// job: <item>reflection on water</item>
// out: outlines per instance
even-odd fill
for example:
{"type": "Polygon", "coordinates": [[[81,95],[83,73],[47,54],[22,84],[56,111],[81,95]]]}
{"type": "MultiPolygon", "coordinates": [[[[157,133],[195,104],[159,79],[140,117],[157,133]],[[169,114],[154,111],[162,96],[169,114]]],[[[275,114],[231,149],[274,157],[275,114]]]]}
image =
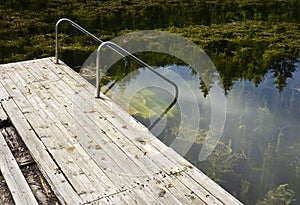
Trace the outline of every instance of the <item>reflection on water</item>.
{"type": "MultiPolygon", "coordinates": [[[[273,73],[267,73],[263,81],[256,87],[249,80],[241,80],[237,81],[227,96],[227,101],[228,105],[226,125],[224,131],[222,141],[228,144],[234,153],[239,153],[243,155],[245,159],[237,161],[233,168],[234,175],[223,174],[224,178],[229,181],[222,183],[225,187],[239,194],[241,199],[251,202],[251,193],[255,193],[255,198],[263,198],[267,191],[274,189],[284,184],[288,184],[289,191],[293,191],[299,202],[300,192],[299,176],[300,154],[300,129],[299,125],[300,119],[300,67],[298,62],[297,69],[293,74],[293,78],[287,79],[287,85],[281,92],[274,86],[275,82],[273,73]],[[239,182],[231,185],[230,181],[239,182]]],[[[285,189],[286,193],[281,193],[281,197],[291,194],[285,189]]]]}
{"type": "MultiPolygon", "coordinates": [[[[212,107],[211,92],[206,97],[201,90],[201,83],[199,74],[194,72],[191,67],[175,65],[155,68],[161,73],[177,83],[180,92],[178,101],[174,106],[151,131],[155,135],[166,144],[176,149],[172,144],[175,140],[179,143],[193,142],[189,147],[185,157],[206,173],[226,189],[246,204],[268,204],[272,203],[279,204],[283,203],[292,204],[300,201],[300,129],[299,125],[300,119],[300,63],[294,65],[294,69],[291,78],[286,78],[286,85],[280,92],[276,86],[273,70],[268,72],[257,87],[252,80],[236,80],[226,96],[227,103],[226,124],[221,138],[213,152],[205,161],[199,161],[199,153],[206,139],[211,121],[211,111],[218,112],[218,106],[212,107]]],[[[115,81],[111,79],[106,81],[106,86],[101,89],[115,101],[146,126],[150,125],[172,101],[174,96],[174,91],[168,84],[163,82],[146,69],[140,68],[115,81]],[[110,86],[110,91],[106,89],[110,86]]]]}

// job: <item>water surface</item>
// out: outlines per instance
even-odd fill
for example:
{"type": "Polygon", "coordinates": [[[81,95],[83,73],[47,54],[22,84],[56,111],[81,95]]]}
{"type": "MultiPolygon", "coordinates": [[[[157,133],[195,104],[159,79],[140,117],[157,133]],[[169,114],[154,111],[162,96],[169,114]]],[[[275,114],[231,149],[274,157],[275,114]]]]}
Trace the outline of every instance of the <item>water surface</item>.
{"type": "MultiPolygon", "coordinates": [[[[257,85],[253,80],[241,79],[233,81],[233,86],[226,93],[226,117],[225,126],[219,142],[211,155],[206,160],[199,160],[199,154],[205,142],[210,127],[212,110],[218,112],[218,106],[212,107],[211,93],[202,91],[200,74],[195,72],[191,66],[175,64],[155,67],[157,71],[177,83],[179,90],[179,98],[175,105],[167,112],[150,131],[167,145],[182,153],[182,149],[173,143],[187,144],[188,148],[184,153],[184,157],[190,161],[240,200],[248,204],[260,204],[269,203],[274,200],[290,201],[297,205],[300,195],[300,112],[300,62],[294,63],[292,76],[285,78],[286,85],[281,89],[278,88],[276,75],[271,68],[257,85]]],[[[120,73],[112,68],[104,76],[105,81],[102,91],[126,110],[148,128],[174,100],[174,89],[146,68],[141,67],[126,73],[120,73]]]]}

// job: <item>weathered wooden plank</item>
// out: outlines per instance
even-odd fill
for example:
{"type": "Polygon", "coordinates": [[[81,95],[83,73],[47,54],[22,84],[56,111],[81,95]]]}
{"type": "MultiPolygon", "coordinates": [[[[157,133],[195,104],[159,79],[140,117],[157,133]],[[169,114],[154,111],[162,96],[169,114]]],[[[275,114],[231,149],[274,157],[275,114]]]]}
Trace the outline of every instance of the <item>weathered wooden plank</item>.
{"type": "MultiPolygon", "coordinates": [[[[96,111],[92,112],[88,112],[89,110],[93,110],[94,108],[93,107],[89,107],[88,109],[87,104],[88,106],[89,102],[93,102],[94,100],[93,96],[89,95],[84,95],[82,94],[86,94],[87,93],[83,91],[79,94],[83,95],[81,99],[78,96],[74,102],[85,105],[79,110],[78,111],[87,109],[86,110],[86,115],[92,114],[93,115],[96,111]],[[88,101],[85,102],[81,102],[82,98],[83,99],[88,101]]],[[[186,193],[190,193],[191,191],[184,186],[177,183],[177,186],[172,189],[171,192],[173,195],[177,196],[184,202],[185,202],[190,198],[188,197],[182,197],[183,189],[186,193]]],[[[130,145],[130,142],[124,143],[124,140],[127,137],[122,136],[123,142],[123,143],[119,144],[119,146],[123,146],[123,148],[125,151],[133,156],[139,156],[136,154],[141,154],[140,153],[132,153],[132,152],[136,147],[131,143],[130,145]],[[126,149],[126,148],[130,148],[131,149],[126,149]]],[[[145,168],[149,171],[154,167],[156,166],[152,161],[148,160],[143,164],[145,168]]],[[[111,139],[115,134],[116,131],[110,133],[108,132],[113,129],[110,128],[114,125],[109,124],[110,129],[104,129],[107,134],[109,133],[109,135],[111,139]]],[[[193,196],[194,202],[199,202],[199,204],[204,203],[196,195],[193,196]]],[[[103,130],[103,125],[108,124],[109,123],[105,120],[98,124],[101,125],[103,130]]],[[[114,137],[116,138],[120,138],[120,134],[116,136],[114,137]]],[[[73,88],[67,88],[63,90],[70,90],[73,88]]],[[[172,183],[167,183],[166,188],[167,190],[168,188],[167,184],[168,185],[172,183]]],[[[65,86],[57,85],[59,87],[63,87],[65,86]]],[[[173,179],[172,181],[177,181],[177,179],[173,179]]],[[[140,157],[141,159],[145,159],[144,157],[140,157]]],[[[117,144],[119,142],[115,141],[116,145],[117,144]]],[[[141,152],[144,153],[140,156],[143,156],[145,152],[141,152]]],[[[158,172],[161,169],[157,169],[158,172]]],[[[98,121],[95,117],[94,120],[95,118],[97,122],[98,121]]],[[[154,173],[153,171],[149,173],[154,173]]],[[[136,160],[137,163],[139,161],[137,160],[136,160]]],[[[66,78],[63,79],[66,80],[66,78]]],[[[167,181],[167,179],[164,180],[167,181]]],[[[135,161],[134,159],[132,160],[135,161]]],[[[142,167],[141,165],[140,168],[142,167]]]]}
{"type": "MultiPolygon", "coordinates": [[[[134,119],[126,116],[125,111],[114,105],[113,115],[103,116],[110,121],[121,131],[127,136],[131,138],[134,142],[142,136],[142,138],[145,144],[149,144],[153,145],[146,148],[150,148],[149,153],[154,153],[153,155],[159,154],[155,150],[167,150],[168,154],[161,153],[162,158],[166,157],[164,161],[158,158],[156,159],[161,161],[156,164],[162,164],[162,167],[165,162],[168,164],[166,168],[171,167],[173,163],[175,168],[185,168],[180,164],[185,164],[186,167],[193,167],[193,169],[197,171],[191,174],[188,172],[184,174],[192,181],[190,182],[196,181],[201,188],[202,186],[202,191],[199,193],[206,202],[211,203],[211,199],[215,202],[217,197],[220,200],[224,203],[241,204],[240,202],[218,185],[191,164],[184,159],[177,153],[170,149],[166,149],[166,146],[161,142],[151,137],[151,133],[134,119]],[[125,126],[129,129],[120,129],[125,126]],[[120,125],[120,118],[123,120],[120,125]]],[[[89,90],[90,94],[95,93],[92,91],[90,91],[91,87],[84,79],[80,78],[76,78],[77,82],[82,84],[85,83],[88,85],[84,88],[89,90]]],[[[66,69],[66,67],[59,67],[71,76],[74,75],[74,71],[66,69]]],[[[104,101],[99,101],[99,104],[104,103],[108,105],[113,103],[103,95],[102,96],[107,99],[104,101]]],[[[190,183],[183,183],[188,187],[190,183]]],[[[106,107],[101,106],[102,109],[106,107]]]]}
{"type": "Polygon", "coordinates": [[[38,204],[29,186],[18,165],[5,140],[4,137],[0,131],[0,168],[2,174],[5,179],[13,198],[13,199],[17,205],[27,205],[38,204]]]}
{"type": "MultiPolygon", "coordinates": [[[[119,106],[114,105],[114,111],[113,109],[114,115],[119,114],[117,117],[111,116],[109,111],[105,110],[106,107],[95,104],[96,110],[99,106],[99,109],[104,116],[104,118],[108,119],[113,122],[111,123],[115,126],[126,136],[139,136],[138,139],[142,139],[144,146],[143,150],[147,150],[149,154],[150,153],[154,155],[161,156],[161,157],[156,159],[158,164],[160,164],[163,169],[168,169],[175,166],[175,169],[183,169],[187,167],[187,166],[182,166],[178,167],[177,161],[173,162],[166,158],[164,153],[158,152],[161,150],[166,150],[166,146],[164,144],[162,148],[158,149],[154,147],[150,146],[153,141],[158,141],[155,139],[153,139],[153,135],[149,133],[149,131],[138,123],[132,118],[127,118],[128,114],[118,107],[119,106]],[[135,129],[130,129],[131,125],[136,125],[135,129]],[[120,122],[119,117],[125,118],[120,122]],[[124,130],[124,125],[129,128],[125,129],[124,130]],[[150,139],[150,143],[146,142],[150,139]],[[164,167],[165,163],[168,165],[164,167]],[[128,123],[128,119],[131,121],[128,123]],[[137,129],[140,132],[136,132],[137,129]],[[107,114],[109,115],[104,115],[107,114]]],[[[207,203],[219,203],[217,199],[213,198],[213,197],[207,190],[200,186],[201,190],[197,194],[204,198],[207,203]]],[[[85,81],[80,78],[76,78],[81,81],[78,83],[82,84],[86,83],[85,87],[87,90],[88,85],[85,81]]],[[[191,167],[192,165],[188,163],[188,167],[191,167]]],[[[83,90],[80,94],[85,93],[83,90]]],[[[159,140],[158,144],[162,144],[159,140]]],[[[195,199],[199,196],[195,195],[195,199]]],[[[89,96],[85,96],[86,99],[89,96]]],[[[143,145],[137,145],[140,147],[143,145]]],[[[193,192],[192,190],[189,192],[193,192]]],[[[91,99],[88,100],[91,101],[91,99]]],[[[188,185],[185,186],[188,187],[188,185]]]]}
{"type": "Polygon", "coordinates": [[[29,122],[34,131],[38,135],[58,164],[67,178],[78,193],[82,192],[82,187],[90,192],[81,194],[81,198],[87,203],[96,204],[106,203],[111,204],[232,204],[242,204],[174,151],[166,146],[152,135],[144,126],[139,123],[127,113],[104,96],[104,99],[94,99],[95,88],[67,66],[62,64],[58,65],[54,64],[52,58],[9,65],[15,70],[2,69],[0,78],[10,92],[5,96],[0,92],[0,98],[15,102],[18,108],[22,110],[24,119],[29,122]],[[72,163],[67,169],[68,164],[62,163],[72,163]],[[79,183],[86,183],[81,187],[79,183]]]}
{"type": "Polygon", "coordinates": [[[0,107],[0,122],[5,121],[9,118],[8,117],[1,106],[0,107]]]}
{"type": "MultiPolygon", "coordinates": [[[[63,88],[64,91],[65,90],[71,90],[69,89],[65,89],[64,88],[65,87],[59,84],[57,85],[56,83],[57,87],[62,88],[63,88]]],[[[100,132],[96,130],[95,130],[90,133],[92,136],[94,132],[95,133],[100,132]]],[[[60,99],[59,102],[64,103],[64,99],[60,99]]],[[[54,93],[58,93],[58,91],[56,90],[52,90],[54,93]]],[[[84,119],[85,116],[81,116],[83,117],[80,117],[80,122],[83,118],[84,119]]],[[[93,124],[90,124],[91,127],[94,127],[93,124]]],[[[49,90],[51,90],[51,87],[52,86],[48,86],[50,87],[49,90]]],[[[117,157],[121,156],[119,155],[115,156],[117,157]]],[[[136,174],[135,174],[131,176],[136,176],[136,174]]],[[[121,166],[124,168],[124,167],[126,168],[125,166],[121,166]]],[[[123,174],[123,170],[122,173],[120,174],[123,174]]],[[[80,112],[80,110],[77,111],[80,112]]],[[[87,126],[82,126],[85,127],[87,126]]],[[[144,201],[143,204],[145,203],[144,201]]],[[[36,68],[35,70],[37,70],[36,68]]],[[[68,119],[67,121],[69,121],[68,119]]]]}
{"type": "MultiPolygon", "coordinates": [[[[41,171],[45,177],[59,199],[63,204],[82,204],[83,202],[73,188],[60,170],[61,170],[49,153],[43,143],[41,142],[24,115],[27,112],[31,112],[31,110],[25,110],[21,111],[17,104],[16,105],[12,97],[2,102],[3,107],[10,117],[11,120],[35,160],[41,171]]],[[[2,84],[4,82],[2,78],[2,83],[0,83],[0,93],[5,93],[9,96],[8,92],[4,88],[2,84]]],[[[8,85],[7,87],[13,89],[15,85],[8,85]]]]}
{"type": "MultiPolygon", "coordinates": [[[[17,96],[13,99],[19,100],[18,104],[22,107],[22,110],[26,109],[28,110],[25,115],[31,123],[36,128],[35,131],[41,130],[41,136],[51,136],[58,137],[61,142],[57,141],[61,145],[57,146],[48,148],[51,153],[54,157],[56,161],[60,162],[60,167],[68,177],[68,180],[71,180],[73,186],[84,200],[85,201],[90,201],[98,198],[95,193],[96,189],[90,185],[89,181],[86,175],[79,174],[83,172],[77,162],[76,158],[70,159],[74,155],[70,155],[67,150],[68,147],[72,147],[72,143],[67,143],[63,142],[65,133],[59,131],[58,125],[46,119],[50,119],[47,115],[39,119],[39,114],[44,113],[47,109],[45,104],[45,107],[40,107],[41,103],[40,99],[35,97],[36,93],[29,90],[40,90],[40,88],[34,88],[33,85],[35,80],[32,76],[28,75],[26,81],[21,77],[21,74],[24,74],[24,69],[19,69],[17,74],[7,69],[7,73],[11,76],[11,80],[13,80],[16,86],[15,88],[10,90],[10,92],[17,96]],[[33,108],[29,103],[27,102],[33,103],[33,108]],[[24,95],[28,95],[27,99],[24,95]],[[67,154],[67,158],[65,157],[67,154]],[[21,91],[20,93],[19,88],[21,91]],[[88,194],[87,189],[89,192],[88,194]]],[[[52,142],[49,137],[45,137],[41,140],[48,140],[48,142],[52,142]]],[[[17,67],[21,65],[19,64],[17,67]]]]}

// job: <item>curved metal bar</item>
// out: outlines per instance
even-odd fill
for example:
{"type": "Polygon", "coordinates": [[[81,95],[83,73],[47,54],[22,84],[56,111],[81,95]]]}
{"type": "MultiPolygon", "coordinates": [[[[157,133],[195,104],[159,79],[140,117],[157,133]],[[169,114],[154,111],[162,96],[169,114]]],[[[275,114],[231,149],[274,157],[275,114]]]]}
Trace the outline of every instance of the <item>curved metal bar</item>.
{"type": "Polygon", "coordinates": [[[97,50],[96,67],[96,98],[100,98],[100,72],[100,56],[102,48],[106,46],[114,47],[113,50],[115,51],[116,49],[120,50],[120,52],[126,54],[124,55],[129,56],[140,63],[154,73],[164,80],[171,84],[174,87],[175,91],[175,95],[174,99],[171,103],[160,115],[160,116],[147,128],[151,130],[162,118],[176,103],[178,98],[178,87],[175,83],[164,76],[162,75],[149,65],[126,50],[120,46],[112,42],[108,41],[101,43],[97,50]]]}
{"type": "MultiPolygon", "coordinates": [[[[91,37],[91,38],[99,43],[103,43],[103,41],[88,31],[71,20],[67,18],[63,18],[59,20],[58,20],[55,27],[55,52],[56,64],[60,63],[59,62],[58,53],[58,28],[61,22],[65,21],[69,23],[74,27],[83,33],[91,37]]],[[[117,53],[121,56],[122,56],[125,62],[125,65],[129,64],[128,63],[126,58],[123,54],[116,50],[110,47],[108,47],[117,53]]]]}
{"type": "Polygon", "coordinates": [[[96,69],[96,98],[100,98],[100,53],[103,47],[105,46],[107,47],[121,56],[125,62],[125,66],[127,70],[129,63],[127,60],[126,56],[129,56],[146,67],[161,78],[171,84],[175,89],[175,97],[171,104],[164,110],[161,114],[148,128],[151,129],[155,126],[170,109],[174,106],[177,101],[178,97],[178,88],[176,84],[156,71],[156,70],[141,60],[118,45],[110,41],[104,42],[100,39],[88,31],[71,20],[67,18],[62,18],[57,21],[55,28],[55,52],[56,64],[60,63],[59,62],[58,53],[58,29],[61,22],[65,21],[69,23],[74,27],[83,33],[89,36],[93,39],[99,43],[101,43],[97,50],[96,69]]]}

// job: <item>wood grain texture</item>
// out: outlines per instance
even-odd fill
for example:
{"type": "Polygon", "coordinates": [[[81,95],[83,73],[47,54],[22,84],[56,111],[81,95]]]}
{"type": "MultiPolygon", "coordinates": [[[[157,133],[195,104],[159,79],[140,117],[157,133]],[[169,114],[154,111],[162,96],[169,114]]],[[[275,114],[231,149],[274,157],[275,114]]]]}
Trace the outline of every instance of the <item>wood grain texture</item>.
{"type": "Polygon", "coordinates": [[[35,198],[28,184],[19,167],[4,138],[4,137],[0,131],[0,169],[3,176],[4,177],[10,191],[12,195],[13,199],[16,204],[33,205],[37,205],[38,203],[35,198]]]}
{"type": "Polygon", "coordinates": [[[57,196],[63,204],[241,204],[241,203],[173,150],[165,145],[154,136],[140,123],[106,97],[99,99],[94,98],[95,88],[84,79],[62,62],[55,64],[53,58],[45,58],[45,59],[0,65],[1,74],[0,79],[0,96],[2,109],[9,117],[57,196]]]}

